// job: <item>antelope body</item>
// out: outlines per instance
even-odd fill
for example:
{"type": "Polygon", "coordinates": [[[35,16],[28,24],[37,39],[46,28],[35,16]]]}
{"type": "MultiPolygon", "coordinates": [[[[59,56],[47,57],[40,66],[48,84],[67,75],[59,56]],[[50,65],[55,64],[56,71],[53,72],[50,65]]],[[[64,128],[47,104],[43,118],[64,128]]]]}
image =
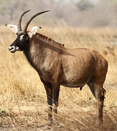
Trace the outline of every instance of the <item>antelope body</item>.
{"type": "Polygon", "coordinates": [[[17,51],[23,51],[27,59],[32,66],[36,70],[40,77],[40,78],[44,85],[47,95],[47,101],[49,106],[48,109],[48,121],[47,126],[52,126],[52,123],[56,123],[57,119],[56,115],[57,111],[58,101],[60,86],[61,85],[68,87],[80,87],[80,90],[86,84],[88,85],[93,94],[97,100],[97,115],[96,122],[98,126],[102,123],[103,111],[104,93],[105,91],[103,87],[108,67],[108,63],[107,62],[100,54],[93,50],[83,48],[73,49],[68,49],[66,48],[61,44],[49,38],[38,33],[37,32],[38,28],[37,26],[32,28],[31,32],[27,31],[28,26],[34,17],[43,13],[48,12],[46,11],[45,11],[38,13],[30,18],[30,19],[26,24],[23,30],[22,31],[21,25],[22,16],[30,10],[23,12],[20,17],[18,22],[18,26],[13,25],[9,24],[5,25],[8,27],[15,33],[17,37],[15,41],[9,46],[9,50],[13,53],[17,51]]]}

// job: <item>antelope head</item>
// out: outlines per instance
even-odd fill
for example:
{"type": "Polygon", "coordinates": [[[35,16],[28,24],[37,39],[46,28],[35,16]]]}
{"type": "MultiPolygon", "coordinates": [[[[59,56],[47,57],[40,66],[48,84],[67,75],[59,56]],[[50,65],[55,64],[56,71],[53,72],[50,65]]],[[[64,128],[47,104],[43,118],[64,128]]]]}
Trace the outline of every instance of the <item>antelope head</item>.
{"type": "Polygon", "coordinates": [[[16,35],[16,39],[15,40],[8,48],[11,53],[15,53],[17,51],[22,51],[26,49],[27,44],[29,44],[29,36],[30,38],[34,35],[35,35],[38,29],[38,28],[42,28],[41,27],[35,26],[33,27],[30,33],[30,37],[28,34],[28,33],[27,29],[31,21],[37,16],[44,13],[49,11],[49,10],[41,12],[38,13],[32,16],[25,25],[23,29],[22,30],[21,24],[22,18],[24,15],[25,14],[31,10],[28,10],[24,12],[20,15],[17,26],[16,25],[8,24],[4,25],[6,26],[12,30],[16,35]]]}

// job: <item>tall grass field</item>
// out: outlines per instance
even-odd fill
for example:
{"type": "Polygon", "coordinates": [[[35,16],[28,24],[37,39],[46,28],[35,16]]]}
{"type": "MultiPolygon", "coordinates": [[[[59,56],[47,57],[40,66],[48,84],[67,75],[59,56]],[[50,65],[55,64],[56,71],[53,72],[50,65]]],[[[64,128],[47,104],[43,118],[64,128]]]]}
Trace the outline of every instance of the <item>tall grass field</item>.
{"type": "MultiPolygon", "coordinates": [[[[60,42],[62,44],[67,48],[86,48],[93,49],[102,54],[107,60],[109,65],[106,80],[104,86],[106,93],[104,105],[104,114],[103,118],[104,120],[103,125],[97,128],[95,127],[96,111],[96,101],[89,88],[86,84],[81,91],[79,88],[68,88],[61,85],[60,91],[58,113],[58,119],[60,124],[56,131],[117,131],[117,29],[103,28],[81,28],[69,27],[65,25],[64,27],[44,27],[37,31],[40,33],[51,38],[56,41],[60,42]]],[[[8,51],[8,47],[15,39],[15,35],[7,28],[3,26],[0,26],[0,131],[43,131],[43,125],[46,124],[47,118],[47,106],[46,93],[37,73],[30,65],[24,56],[23,52],[17,52],[13,54],[8,51]]]]}

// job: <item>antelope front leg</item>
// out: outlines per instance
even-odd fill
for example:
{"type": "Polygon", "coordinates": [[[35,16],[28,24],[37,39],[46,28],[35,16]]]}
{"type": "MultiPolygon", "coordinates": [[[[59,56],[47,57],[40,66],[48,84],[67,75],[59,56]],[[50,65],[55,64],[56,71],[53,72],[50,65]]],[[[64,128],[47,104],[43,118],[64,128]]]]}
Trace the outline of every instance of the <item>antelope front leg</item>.
{"type": "Polygon", "coordinates": [[[47,95],[48,107],[48,121],[46,125],[51,127],[52,125],[52,98],[49,98],[47,95]]]}
{"type": "Polygon", "coordinates": [[[53,126],[54,126],[58,125],[57,112],[58,102],[59,94],[60,86],[55,87],[57,86],[55,86],[52,90],[52,99],[53,113],[53,126]]]}
{"type": "Polygon", "coordinates": [[[46,125],[44,129],[50,129],[52,125],[52,89],[49,83],[47,84],[48,83],[44,84],[47,96],[48,110],[48,123],[47,121],[46,125]]]}

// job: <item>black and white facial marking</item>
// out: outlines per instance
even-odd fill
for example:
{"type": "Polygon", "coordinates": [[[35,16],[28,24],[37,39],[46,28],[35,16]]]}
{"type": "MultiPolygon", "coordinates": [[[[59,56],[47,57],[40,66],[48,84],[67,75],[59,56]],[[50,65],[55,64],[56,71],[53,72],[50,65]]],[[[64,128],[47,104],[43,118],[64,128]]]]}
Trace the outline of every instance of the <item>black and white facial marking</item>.
{"type": "Polygon", "coordinates": [[[16,39],[8,48],[11,53],[15,53],[17,51],[22,51],[26,49],[27,44],[29,44],[29,38],[28,34],[24,33],[18,34],[17,32],[16,35],[17,38],[16,39]]]}
{"type": "Polygon", "coordinates": [[[27,32],[26,33],[22,31],[18,31],[18,27],[15,25],[10,24],[6,24],[7,27],[13,31],[16,35],[16,39],[8,48],[11,53],[15,53],[17,51],[24,51],[27,47],[27,46],[29,43],[29,39],[31,39],[36,33],[39,28],[40,27],[36,26],[32,27],[32,29],[29,34],[29,36],[27,32]]]}
{"type": "Polygon", "coordinates": [[[33,36],[34,35],[35,35],[39,27],[38,26],[34,26],[31,31],[29,36],[28,37],[27,30],[27,29],[30,23],[36,16],[40,15],[49,11],[50,10],[39,12],[34,15],[28,20],[23,29],[22,28],[21,26],[22,18],[26,13],[30,11],[31,10],[26,10],[28,11],[24,11],[23,14],[22,12],[19,18],[17,26],[12,24],[5,24],[5,26],[6,26],[14,32],[17,36],[16,40],[10,45],[8,49],[13,53],[17,51],[24,51],[29,43],[29,37],[32,38],[33,36]]]}

